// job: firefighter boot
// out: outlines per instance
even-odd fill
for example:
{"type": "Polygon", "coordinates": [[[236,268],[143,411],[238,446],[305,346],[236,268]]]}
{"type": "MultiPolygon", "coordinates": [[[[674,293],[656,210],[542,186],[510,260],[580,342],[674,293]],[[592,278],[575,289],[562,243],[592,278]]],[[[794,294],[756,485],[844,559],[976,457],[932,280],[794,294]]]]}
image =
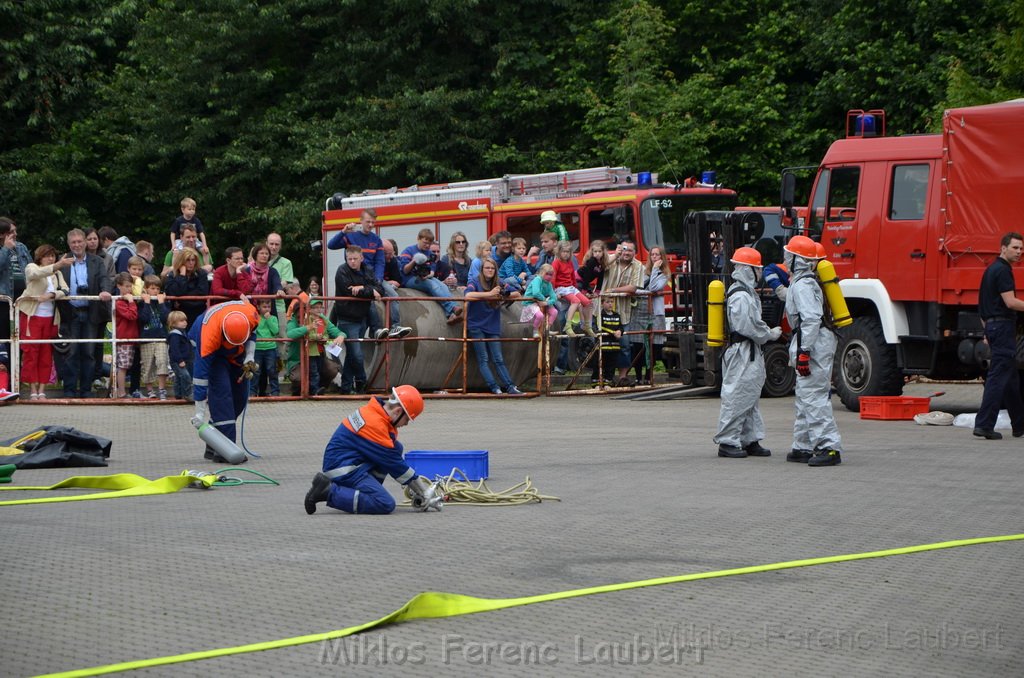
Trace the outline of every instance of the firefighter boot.
{"type": "Polygon", "coordinates": [[[748,456],[748,453],[742,448],[725,444],[720,444],[718,450],[718,456],[728,458],[744,458],[748,456]]]}
{"type": "Polygon", "coordinates": [[[754,441],[744,446],[744,450],[749,456],[760,457],[766,457],[771,456],[771,451],[768,449],[760,445],[759,441],[754,441]]]}
{"type": "Polygon", "coordinates": [[[331,480],[325,473],[319,472],[313,478],[311,487],[305,496],[304,503],[304,507],[307,514],[311,515],[315,513],[317,503],[327,501],[329,493],[329,488],[331,484],[331,480]]]}
{"type": "Polygon", "coordinates": [[[833,466],[841,464],[841,456],[839,450],[831,449],[826,450],[816,450],[812,457],[808,460],[807,464],[812,467],[825,466],[833,466]]]}
{"type": "Polygon", "coordinates": [[[798,463],[807,463],[812,456],[812,454],[809,450],[792,449],[790,453],[787,454],[786,461],[798,463]]]}

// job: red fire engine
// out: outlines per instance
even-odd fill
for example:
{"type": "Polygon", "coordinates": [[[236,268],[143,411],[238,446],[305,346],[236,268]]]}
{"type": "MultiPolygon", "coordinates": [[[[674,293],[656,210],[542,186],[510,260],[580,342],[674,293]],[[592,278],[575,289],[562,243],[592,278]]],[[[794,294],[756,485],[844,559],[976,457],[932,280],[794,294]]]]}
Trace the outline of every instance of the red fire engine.
{"type": "MultiPolygon", "coordinates": [[[[640,260],[646,260],[646,252],[655,245],[664,247],[674,268],[681,269],[688,253],[684,226],[687,216],[699,211],[723,214],[736,206],[736,193],[717,184],[690,181],[683,185],[658,184],[657,176],[623,167],[603,167],[538,174],[508,175],[498,178],[368,191],[352,196],[337,195],[329,199],[322,217],[324,242],[350,224],[358,223],[362,210],[371,207],[376,210],[378,235],[396,240],[400,249],[413,243],[420,228],[430,228],[444,251],[454,231],[463,231],[472,245],[504,229],[534,245],[539,244],[541,212],[555,210],[576,247],[577,257],[582,257],[592,240],[602,239],[612,247],[627,237],[636,243],[640,260]]],[[[324,250],[324,272],[329,294],[333,294],[333,273],[344,260],[344,252],[324,250]]]]}
{"type": "MultiPolygon", "coordinates": [[[[883,111],[850,111],[846,138],[832,143],[817,171],[806,217],[807,233],[822,243],[837,272],[855,322],[841,331],[833,382],[845,406],[858,411],[860,395],[899,395],[906,375],[924,375],[937,378],[974,378],[984,373],[987,350],[976,305],[983,270],[998,256],[1003,233],[1024,230],[1024,100],[945,111],[942,134],[886,137],[883,111]]],[[[793,209],[793,174],[783,174],[783,206],[793,209]]],[[[1024,270],[1014,269],[1018,287],[1024,286],[1024,270]]]]}

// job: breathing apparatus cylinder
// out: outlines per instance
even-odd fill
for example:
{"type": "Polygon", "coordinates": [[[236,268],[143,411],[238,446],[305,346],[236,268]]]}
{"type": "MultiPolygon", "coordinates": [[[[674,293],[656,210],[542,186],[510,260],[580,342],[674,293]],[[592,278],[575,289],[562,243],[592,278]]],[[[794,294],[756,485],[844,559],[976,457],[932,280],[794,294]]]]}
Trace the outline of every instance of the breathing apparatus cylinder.
{"type": "Polygon", "coordinates": [[[245,453],[233,442],[211,424],[207,422],[203,422],[198,429],[198,435],[208,446],[229,463],[234,464],[244,463],[246,458],[245,453]]]}
{"type": "Polygon", "coordinates": [[[707,309],[708,325],[707,346],[720,347],[725,344],[725,324],[724,320],[726,287],[721,280],[713,280],[708,286],[707,309]]]}
{"type": "Polygon", "coordinates": [[[836,327],[844,327],[852,324],[853,320],[839,284],[839,279],[835,271],[834,265],[826,259],[822,259],[817,263],[816,272],[823,290],[833,318],[833,322],[836,327]]]}

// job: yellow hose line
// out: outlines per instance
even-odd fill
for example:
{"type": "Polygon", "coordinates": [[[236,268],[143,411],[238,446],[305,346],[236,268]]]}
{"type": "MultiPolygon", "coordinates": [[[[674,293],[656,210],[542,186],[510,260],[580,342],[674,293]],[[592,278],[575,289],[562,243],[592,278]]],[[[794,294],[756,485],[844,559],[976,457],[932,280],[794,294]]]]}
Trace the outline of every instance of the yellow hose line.
{"type": "Polygon", "coordinates": [[[207,650],[107,665],[46,675],[65,677],[98,675],[294,646],[351,636],[373,629],[418,619],[445,618],[498,610],[538,603],[668,584],[732,576],[915,553],[998,542],[1024,540],[1024,534],[1017,534],[957,540],[884,550],[783,562],[709,572],[659,578],[516,598],[500,599],[487,599],[449,593],[425,592],[416,595],[401,608],[378,620],[339,630],[218,649],[207,650]]]}
{"type": "Polygon", "coordinates": [[[216,478],[212,476],[199,478],[188,475],[167,476],[154,481],[134,474],[125,473],[106,476],[77,476],[68,478],[52,486],[12,486],[0,487],[0,491],[23,490],[50,490],[80,488],[109,490],[104,492],[80,495],[70,495],[6,501],[0,502],[0,506],[65,502],[167,494],[175,492],[198,480],[207,484],[212,483],[216,478]]]}

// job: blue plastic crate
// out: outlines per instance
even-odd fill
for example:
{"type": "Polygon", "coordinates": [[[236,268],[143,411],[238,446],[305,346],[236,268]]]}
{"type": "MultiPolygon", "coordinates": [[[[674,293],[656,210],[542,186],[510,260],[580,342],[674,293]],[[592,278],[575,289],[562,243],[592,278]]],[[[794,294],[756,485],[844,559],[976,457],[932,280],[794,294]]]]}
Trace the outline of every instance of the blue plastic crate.
{"type": "Polygon", "coordinates": [[[410,450],[405,453],[405,460],[417,473],[432,479],[436,476],[449,476],[456,467],[464,472],[468,480],[475,481],[487,478],[489,471],[488,450],[458,451],[410,450]]]}

